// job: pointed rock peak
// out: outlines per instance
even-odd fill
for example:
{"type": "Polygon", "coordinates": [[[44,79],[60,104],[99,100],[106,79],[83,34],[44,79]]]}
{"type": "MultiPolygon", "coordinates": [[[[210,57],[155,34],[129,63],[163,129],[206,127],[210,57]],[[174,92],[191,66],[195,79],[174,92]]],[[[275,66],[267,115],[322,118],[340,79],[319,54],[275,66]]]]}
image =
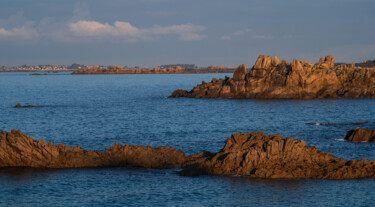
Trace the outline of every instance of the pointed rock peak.
{"type": "Polygon", "coordinates": [[[247,71],[246,66],[247,65],[243,64],[239,66],[235,71],[233,75],[233,80],[236,81],[240,81],[245,80],[245,78],[247,71]]]}
{"type": "Polygon", "coordinates": [[[270,68],[270,67],[272,63],[272,57],[270,56],[259,55],[259,56],[254,66],[254,69],[266,69],[270,68]]]}
{"type": "Polygon", "coordinates": [[[292,66],[291,64],[292,68],[293,71],[298,70],[302,70],[303,68],[302,64],[301,63],[301,62],[296,59],[293,59],[292,66]]]}
{"type": "Polygon", "coordinates": [[[272,64],[274,66],[276,66],[280,64],[280,60],[279,60],[278,56],[274,56],[274,58],[272,64]]]}

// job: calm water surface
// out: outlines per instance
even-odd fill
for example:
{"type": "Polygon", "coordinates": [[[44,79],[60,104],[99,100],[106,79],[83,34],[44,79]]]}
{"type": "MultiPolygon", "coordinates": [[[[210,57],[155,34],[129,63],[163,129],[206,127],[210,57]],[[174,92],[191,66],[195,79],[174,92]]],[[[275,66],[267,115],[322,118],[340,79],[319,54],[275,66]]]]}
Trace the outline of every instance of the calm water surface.
{"type": "MultiPolygon", "coordinates": [[[[317,146],[319,149],[347,159],[375,159],[375,144],[365,143],[351,143],[342,140],[347,130],[357,127],[353,125],[341,125],[319,126],[310,123],[335,123],[370,122],[361,127],[375,128],[375,99],[291,100],[264,101],[254,100],[192,99],[166,99],[175,89],[190,89],[203,80],[209,81],[213,78],[223,78],[226,74],[105,75],[72,75],[61,73],[42,76],[32,76],[27,73],[0,73],[0,130],[18,129],[34,138],[72,146],[79,145],[86,149],[106,149],[114,143],[160,146],[171,146],[182,150],[189,154],[200,152],[204,150],[215,152],[222,148],[226,140],[232,133],[258,131],[263,130],[267,133],[275,133],[305,140],[307,144],[317,146]],[[39,107],[17,109],[11,108],[17,103],[34,105],[39,107]]],[[[105,169],[75,169],[53,170],[21,169],[0,169],[0,205],[7,206],[188,206],[270,206],[275,205],[298,206],[373,206],[375,202],[373,191],[375,184],[373,179],[330,181],[310,179],[285,179],[275,180],[253,179],[235,176],[217,176],[181,177],[176,174],[176,170],[157,170],[117,168],[105,169]]]]}

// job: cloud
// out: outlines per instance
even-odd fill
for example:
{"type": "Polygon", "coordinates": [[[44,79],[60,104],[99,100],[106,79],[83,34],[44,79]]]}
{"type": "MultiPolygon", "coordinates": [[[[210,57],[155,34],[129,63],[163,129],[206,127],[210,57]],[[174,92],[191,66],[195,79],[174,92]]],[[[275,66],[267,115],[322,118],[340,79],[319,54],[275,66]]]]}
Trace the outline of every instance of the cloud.
{"type": "Polygon", "coordinates": [[[128,22],[119,21],[115,21],[113,25],[111,25],[108,23],[102,23],[95,21],[87,21],[84,20],[69,24],[70,31],[76,36],[87,37],[110,37],[110,36],[127,38],[138,39],[151,39],[154,37],[164,35],[178,35],[180,40],[188,41],[199,40],[203,39],[205,36],[197,33],[205,30],[205,27],[197,25],[190,24],[186,24],[166,26],[154,26],[150,28],[139,28],[134,26],[128,22]]]}
{"type": "Polygon", "coordinates": [[[0,28],[0,37],[16,38],[29,39],[30,39],[37,36],[37,32],[34,29],[25,27],[21,27],[17,28],[14,28],[9,30],[3,29],[5,28],[0,28]]]}
{"type": "Polygon", "coordinates": [[[252,33],[252,29],[248,28],[246,28],[244,29],[238,30],[229,34],[230,35],[224,35],[220,37],[220,40],[230,40],[237,37],[238,36],[242,36],[247,34],[252,33]]]}

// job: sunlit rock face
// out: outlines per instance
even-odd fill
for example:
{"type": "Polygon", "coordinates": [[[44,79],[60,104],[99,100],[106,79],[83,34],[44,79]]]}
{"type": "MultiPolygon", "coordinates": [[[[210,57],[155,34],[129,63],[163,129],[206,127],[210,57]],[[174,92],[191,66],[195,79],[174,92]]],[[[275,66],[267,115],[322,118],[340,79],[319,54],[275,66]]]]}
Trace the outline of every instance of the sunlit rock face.
{"type": "Polygon", "coordinates": [[[375,68],[367,68],[355,67],[355,64],[344,64],[335,66],[333,55],[321,59],[315,64],[305,61],[300,61],[295,59],[290,63],[285,60],[280,61],[276,55],[273,59],[269,56],[260,55],[253,67],[247,72],[245,65],[242,65],[235,70],[233,78],[215,79],[208,83],[203,83],[198,85],[190,91],[177,90],[170,97],[175,98],[179,97],[202,98],[240,98],[277,99],[307,99],[330,98],[341,98],[345,97],[358,98],[362,97],[375,98],[375,68]]]}

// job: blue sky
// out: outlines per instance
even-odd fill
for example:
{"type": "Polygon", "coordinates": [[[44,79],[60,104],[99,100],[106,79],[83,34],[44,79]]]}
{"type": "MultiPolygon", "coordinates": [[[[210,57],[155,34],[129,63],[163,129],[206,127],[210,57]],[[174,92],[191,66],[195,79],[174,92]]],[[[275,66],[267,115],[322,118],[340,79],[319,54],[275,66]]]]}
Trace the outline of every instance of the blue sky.
{"type": "Polygon", "coordinates": [[[359,62],[365,59],[375,59],[375,0],[317,0],[313,1],[295,0],[166,0],[85,0],[80,1],[66,0],[0,0],[0,65],[69,64],[73,63],[130,66],[153,67],[163,64],[184,63],[193,63],[200,66],[215,65],[237,66],[243,63],[253,65],[259,54],[277,55],[282,59],[290,60],[294,58],[316,62],[320,57],[333,54],[338,62],[359,62]]]}

